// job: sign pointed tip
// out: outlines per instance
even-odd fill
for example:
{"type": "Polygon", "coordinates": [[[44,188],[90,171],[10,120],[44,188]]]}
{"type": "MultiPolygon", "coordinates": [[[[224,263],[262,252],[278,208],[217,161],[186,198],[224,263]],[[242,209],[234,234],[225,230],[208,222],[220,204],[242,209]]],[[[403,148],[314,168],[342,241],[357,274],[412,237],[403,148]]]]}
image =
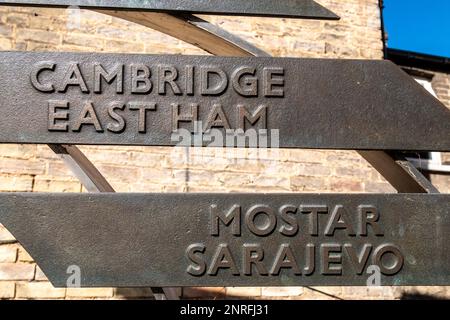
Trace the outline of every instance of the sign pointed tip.
{"type": "Polygon", "coordinates": [[[84,9],[123,10],[186,13],[197,14],[226,15],[248,16],[271,17],[301,19],[311,19],[338,20],[340,17],[328,9],[319,4],[313,0],[285,0],[276,2],[271,0],[247,0],[244,2],[239,2],[235,0],[228,0],[202,1],[188,0],[181,2],[178,0],[164,0],[166,1],[152,0],[141,1],[135,0],[126,1],[118,0],[79,0],[75,1],[71,0],[1,0],[0,5],[30,6],[47,7],[56,7],[63,8],[71,6],[77,6],[84,9]]]}
{"type": "Polygon", "coordinates": [[[322,15],[323,15],[322,19],[335,20],[339,20],[342,18],[329,9],[325,7],[313,0],[311,0],[312,4],[317,7],[317,10],[320,10],[322,15]]]}
{"type": "Polygon", "coordinates": [[[330,11],[327,9],[326,9],[329,13],[328,18],[331,20],[339,20],[342,18],[333,12],[331,11],[330,11]]]}

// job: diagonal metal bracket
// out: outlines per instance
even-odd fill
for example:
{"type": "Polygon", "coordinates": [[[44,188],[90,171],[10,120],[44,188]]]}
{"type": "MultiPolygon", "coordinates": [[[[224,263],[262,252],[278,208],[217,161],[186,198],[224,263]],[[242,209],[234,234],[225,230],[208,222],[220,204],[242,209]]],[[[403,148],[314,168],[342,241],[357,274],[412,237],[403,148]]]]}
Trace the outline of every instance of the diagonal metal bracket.
{"type": "Polygon", "coordinates": [[[49,144],[50,149],[56,154],[59,155],[67,166],[80,181],[87,191],[92,193],[103,192],[116,192],[113,188],[95,166],[89,160],[76,146],[72,145],[49,144]]]}
{"type": "Polygon", "coordinates": [[[359,154],[367,161],[400,193],[440,193],[424,175],[409,161],[399,153],[378,151],[359,151],[359,154]]]}

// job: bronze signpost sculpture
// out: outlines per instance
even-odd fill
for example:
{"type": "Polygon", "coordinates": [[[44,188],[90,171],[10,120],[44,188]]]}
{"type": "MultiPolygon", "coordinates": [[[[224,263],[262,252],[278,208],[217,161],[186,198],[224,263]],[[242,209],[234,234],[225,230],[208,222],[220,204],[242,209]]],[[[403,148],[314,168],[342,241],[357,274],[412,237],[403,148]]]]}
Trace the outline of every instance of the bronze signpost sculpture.
{"type": "MultiPolygon", "coordinates": [[[[58,7],[77,5],[148,26],[192,43],[220,57],[155,55],[0,52],[0,143],[46,144],[63,157],[88,190],[105,194],[0,193],[0,220],[35,259],[54,286],[66,287],[68,265],[78,265],[83,271],[81,287],[121,286],[134,287],[224,286],[367,285],[367,268],[375,265],[381,272],[381,285],[449,285],[450,195],[440,194],[398,151],[450,151],[450,111],[392,63],[385,61],[273,58],[250,44],[192,15],[198,13],[322,19],[338,19],[336,15],[310,0],[274,1],[246,1],[245,8],[233,1],[165,1],[126,2],[118,1],[38,1],[0,1],[0,5],[12,5],[58,7]],[[284,148],[310,148],[358,150],[401,194],[117,194],[75,144],[166,146],[180,145],[172,136],[181,130],[189,135],[207,135],[213,130],[226,136],[231,131],[237,132],[231,141],[237,141],[244,134],[245,147],[251,147],[245,135],[250,128],[266,132],[268,145],[284,148]],[[185,32],[162,23],[158,15],[185,28],[185,32]],[[410,123],[415,123],[415,130],[410,130],[410,123]]],[[[202,147],[212,146],[212,139],[200,141],[202,147]]],[[[175,298],[173,291],[165,290],[168,297],[175,298]]]]}

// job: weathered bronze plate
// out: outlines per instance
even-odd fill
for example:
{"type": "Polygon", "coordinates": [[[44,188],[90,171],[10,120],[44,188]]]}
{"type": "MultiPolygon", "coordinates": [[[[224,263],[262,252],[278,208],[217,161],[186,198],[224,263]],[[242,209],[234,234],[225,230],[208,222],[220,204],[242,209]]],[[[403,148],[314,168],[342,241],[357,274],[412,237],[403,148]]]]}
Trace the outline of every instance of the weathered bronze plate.
{"type": "Polygon", "coordinates": [[[450,151],[450,111],[398,67],[387,61],[269,58],[242,58],[166,55],[143,55],[3,52],[0,56],[0,143],[49,143],[72,144],[150,145],[175,146],[181,138],[174,139],[173,131],[184,129],[195,133],[193,121],[202,121],[196,136],[189,144],[199,141],[202,145],[217,146],[218,139],[206,138],[201,134],[212,128],[235,131],[255,129],[261,140],[265,129],[269,147],[310,148],[450,151]]]}
{"type": "Polygon", "coordinates": [[[22,194],[0,193],[0,222],[6,226],[37,262],[54,286],[65,287],[72,270],[79,268],[82,286],[89,287],[113,286],[268,286],[323,285],[359,285],[374,284],[373,277],[378,272],[380,285],[450,285],[450,195],[390,194],[109,194],[22,194]]]}
{"type": "Polygon", "coordinates": [[[319,19],[340,19],[337,15],[312,0],[285,0],[281,1],[263,0],[247,0],[243,1],[237,0],[147,0],[74,0],[1,0],[0,4],[27,6],[58,7],[62,7],[77,6],[81,8],[96,9],[127,10],[152,11],[163,12],[186,13],[199,13],[220,15],[259,16],[319,19]]]}

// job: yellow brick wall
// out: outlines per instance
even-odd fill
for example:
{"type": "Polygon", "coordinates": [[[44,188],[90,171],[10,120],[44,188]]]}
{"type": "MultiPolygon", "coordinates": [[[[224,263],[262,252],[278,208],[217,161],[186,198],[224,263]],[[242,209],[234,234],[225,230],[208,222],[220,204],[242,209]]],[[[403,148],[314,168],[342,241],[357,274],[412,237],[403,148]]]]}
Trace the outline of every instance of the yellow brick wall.
{"type": "MultiPolygon", "coordinates": [[[[233,160],[222,150],[211,149],[186,153],[185,149],[154,147],[102,147],[80,146],[80,148],[108,179],[117,192],[227,192],[231,191],[254,192],[394,192],[393,188],[354,151],[294,150],[279,150],[257,161],[253,150],[238,150],[233,160]]],[[[0,50],[59,51],[183,54],[207,54],[201,50],[155,31],[105,15],[83,10],[79,26],[70,11],[59,10],[0,7],[0,50]]],[[[229,17],[202,17],[240,36],[276,56],[305,57],[382,59],[382,48],[378,0],[322,0],[318,1],[342,17],[340,21],[324,21],[229,17]]],[[[88,298],[138,298],[151,296],[150,289],[54,289],[39,268],[4,227],[0,227],[0,299],[47,298],[61,299],[88,298]]],[[[0,145],[0,191],[55,192],[77,192],[86,191],[59,159],[46,145],[0,145]]],[[[345,287],[313,288],[300,287],[276,288],[264,287],[260,288],[246,288],[184,289],[184,297],[243,297],[305,299],[348,298],[398,298],[406,293],[415,291],[450,296],[448,288],[394,288],[376,289],[345,287]]],[[[439,177],[439,185],[448,191],[450,184],[450,177],[439,177]]]]}

